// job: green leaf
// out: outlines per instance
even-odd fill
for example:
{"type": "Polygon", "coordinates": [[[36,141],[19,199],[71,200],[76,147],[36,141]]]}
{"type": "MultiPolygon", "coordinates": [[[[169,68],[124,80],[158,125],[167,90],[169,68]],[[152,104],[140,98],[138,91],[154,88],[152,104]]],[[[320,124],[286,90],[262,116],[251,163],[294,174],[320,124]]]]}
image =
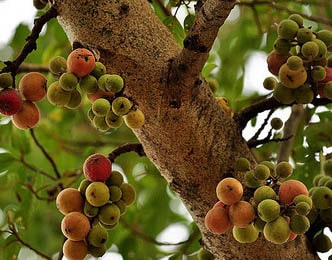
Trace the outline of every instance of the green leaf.
{"type": "Polygon", "coordinates": [[[7,171],[9,167],[12,164],[16,161],[14,157],[9,153],[7,152],[3,152],[5,153],[0,153],[0,174],[7,171]]]}
{"type": "Polygon", "coordinates": [[[164,24],[169,30],[173,35],[176,41],[183,47],[183,41],[186,35],[184,30],[177,18],[173,16],[167,16],[163,21],[164,24]]]}
{"type": "Polygon", "coordinates": [[[185,17],[184,22],[184,28],[187,33],[191,28],[193,24],[195,19],[195,15],[193,14],[189,14],[185,17]]]}
{"type": "Polygon", "coordinates": [[[216,68],[217,66],[216,64],[212,63],[206,63],[202,71],[203,78],[204,77],[210,76],[208,75],[211,74],[212,70],[216,68]]]}
{"type": "Polygon", "coordinates": [[[21,153],[26,154],[30,153],[31,149],[30,140],[30,136],[28,137],[27,131],[23,131],[18,129],[15,127],[13,127],[12,135],[9,137],[11,137],[11,141],[12,147],[13,148],[17,150],[21,153]]]}

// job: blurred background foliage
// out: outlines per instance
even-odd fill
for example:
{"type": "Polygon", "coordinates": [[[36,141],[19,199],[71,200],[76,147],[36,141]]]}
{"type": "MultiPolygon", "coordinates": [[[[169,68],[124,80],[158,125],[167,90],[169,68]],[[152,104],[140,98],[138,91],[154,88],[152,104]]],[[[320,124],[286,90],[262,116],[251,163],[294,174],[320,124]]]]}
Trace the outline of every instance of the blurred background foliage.
{"type": "MultiPolygon", "coordinates": [[[[130,130],[124,126],[114,132],[101,133],[92,127],[86,115],[90,105],[85,98],[78,110],[69,110],[52,106],[45,100],[38,104],[42,114],[40,122],[33,132],[17,130],[5,116],[0,118],[0,228],[5,231],[12,222],[20,238],[27,243],[24,247],[14,235],[3,231],[0,237],[0,259],[39,259],[26,247],[31,247],[53,258],[61,249],[63,238],[60,229],[60,223],[63,216],[56,209],[54,199],[58,191],[59,181],[65,187],[77,187],[82,179],[81,171],[84,159],[94,152],[109,153],[119,145],[129,142],[137,142],[136,138],[130,130]],[[36,143],[40,143],[54,161],[62,178],[57,178],[54,169],[36,143]]],[[[110,232],[109,247],[111,252],[118,252],[125,259],[193,259],[197,259],[197,252],[200,248],[199,242],[200,234],[181,202],[169,188],[154,166],[146,158],[142,158],[133,153],[128,153],[116,158],[115,167],[123,172],[128,180],[137,190],[137,201],[123,217],[118,227],[110,232]],[[171,230],[167,233],[165,241],[165,230],[171,230]]],[[[325,28],[331,29],[332,8],[328,1],[250,1],[244,0],[238,2],[227,22],[221,29],[203,73],[205,77],[216,78],[220,86],[215,96],[226,96],[233,111],[238,111],[270,94],[263,89],[262,82],[257,82],[256,86],[248,88],[244,83],[248,60],[258,53],[266,55],[273,49],[273,43],[276,38],[276,24],[291,13],[297,12],[314,19],[305,19],[306,26],[311,26],[316,29],[325,28]]],[[[295,139],[291,160],[296,169],[296,174],[292,177],[300,179],[311,188],[313,176],[321,171],[319,159],[323,156],[330,157],[329,149],[332,145],[330,131],[332,123],[332,116],[329,105],[323,108],[306,107],[304,117],[295,139]]],[[[157,15],[172,32],[180,45],[193,21],[195,1],[153,0],[149,2],[157,15]]],[[[56,55],[67,56],[71,49],[68,39],[56,20],[52,20],[47,25],[46,29],[37,41],[38,48],[27,57],[26,63],[47,65],[50,59],[56,55]]],[[[14,60],[23,46],[30,31],[28,25],[20,24],[12,38],[0,51],[0,61],[14,60]],[[12,54],[8,59],[8,47],[12,54]]],[[[275,160],[279,143],[270,143],[256,148],[254,152],[259,160],[275,160]]],[[[248,125],[246,129],[252,136],[262,121],[255,118],[248,125]]],[[[36,12],[36,16],[41,15],[45,10],[36,12]]],[[[16,79],[17,83],[23,74],[19,74],[16,79]]],[[[256,74],[262,73],[258,65],[256,74]]],[[[48,74],[49,83],[54,79],[48,74]]],[[[280,136],[281,132],[275,132],[274,136],[280,136]]]]}

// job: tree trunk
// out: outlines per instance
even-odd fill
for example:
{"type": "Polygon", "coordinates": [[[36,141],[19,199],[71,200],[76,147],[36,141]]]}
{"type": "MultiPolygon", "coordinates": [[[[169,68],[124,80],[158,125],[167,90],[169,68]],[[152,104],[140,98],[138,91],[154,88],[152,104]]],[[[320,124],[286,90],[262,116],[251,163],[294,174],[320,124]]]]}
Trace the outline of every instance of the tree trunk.
{"type": "MultiPolygon", "coordinates": [[[[206,83],[199,73],[201,68],[197,64],[203,63],[209,53],[203,47],[198,51],[193,48],[182,50],[165,27],[154,14],[147,0],[87,0],[81,1],[55,0],[54,3],[59,13],[58,19],[71,41],[78,41],[99,51],[101,60],[107,67],[109,72],[120,74],[126,81],[126,95],[133,99],[146,116],[146,122],[142,129],[135,131],[148,157],[156,166],[174,191],[178,194],[202,232],[204,246],[219,259],[315,259],[303,237],[283,245],[274,245],[261,237],[254,244],[240,244],[233,239],[231,231],[224,235],[213,235],[206,230],[204,224],[204,216],[217,200],[214,188],[223,177],[232,175],[242,179],[239,173],[234,171],[234,161],[240,157],[246,157],[254,164],[254,160],[240,131],[234,120],[218,105],[206,83]]],[[[235,1],[208,0],[204,3],[224,2],[224,9],[220,11],[220,16],[227,17],[235,1]]]]}

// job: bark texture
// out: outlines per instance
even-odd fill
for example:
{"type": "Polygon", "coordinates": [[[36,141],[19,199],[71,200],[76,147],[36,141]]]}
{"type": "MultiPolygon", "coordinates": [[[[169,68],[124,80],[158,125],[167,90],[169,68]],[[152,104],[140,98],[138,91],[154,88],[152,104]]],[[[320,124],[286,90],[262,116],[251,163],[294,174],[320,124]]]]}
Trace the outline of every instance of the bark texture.
{"type": "Polygon", "coordinates": [[[58,19],[71,41],[78,41],[98,50],[102,61],[111,73],[117,73],[124,77],[126,85],[126,94],[131,97],[144,113],[147,119],[143,129],[135,131],[148,157],[155,165],[184,203],[202,232],[204,246],[219,259],[315,259],[308,250],[303,238],[283,245],[275,245],[260,239],[254,244],[240,244],[233,239],[231,233],[219,236],[212,235],[204,228],[204,216],[217,200],[214,188],[223,177],[233,175],[241,179],[238,173],[234,172],[234,163],[237,158],[243,156],[249,158],[254,164],[254,160],[234,120],[218,105],[204,80],[200,75],[201,68],[205,62],[219,27],[215,25],[215,17],[220,23],[225,20],[236,1],[206,0],[198,12],[203,14],[198,15],[192,31],[188,35],[184,50],[182,50],[165,27],[154,14],[147,0],[84,0],[80,1],[64,0],[55,0],[54,3],[59,13],[58,19]]]}

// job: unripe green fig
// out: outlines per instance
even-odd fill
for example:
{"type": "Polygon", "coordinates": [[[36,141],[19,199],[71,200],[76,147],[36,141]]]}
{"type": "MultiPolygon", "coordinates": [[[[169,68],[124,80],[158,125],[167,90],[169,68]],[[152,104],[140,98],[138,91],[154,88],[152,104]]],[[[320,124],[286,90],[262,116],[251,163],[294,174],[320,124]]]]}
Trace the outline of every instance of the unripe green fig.
{"type": "Polygon", "coordinates": [[[132,103],[128,98],[120,96],[122,97],[120,97],[115,98],[112,102],[112,109],[113,113],[119,116],[122,116],[128,113],[132,107],[132,103]]]}
{"type": "Polygon", "coordinates": [[[83,208],[84,215],[90,218],[92,218],[98,215],[99,209],[98,207],[93,206],[89,203],[87,202],[89,201],[85,201],[84,206],[84,210],[83,208]]]}
{"type": "Polygon", "coordinates": [[[318,39],[324,42],[328,49],[329,48],[332,46],[332,32],[328,30],[323,29],[323,30],[318,31],[316,34],[317,39],[318,39]]]}
{"type": "Polygon", "coordinates": [[[301,235],[308,231],[309,227],[310,227],[310,223],[309,219],[305,216],[301,215],[294,215],[291,217],[290,224],[290,229],[296,234],[301,235]]]}
{"type": "Polygon", "coordinates": [[[101,247],[106,244],[106,243],[108,239],[108,233],[106,229],[98,224],[97,224],[90,230],[88,236],[87,235],[87,240],[88,244],[97,247],[101,247]]]}
{"type": "MultiPolygon", "coordinates": [[[[315,177],[313,179],[313,184],[314,186],[318,186],[318,184],[319,180],[325,176],[324,174],[317,174],[319,175],[315,175],[315,177]]],[[[323,166],[324,168],[324,165],[323,166]]]]}
{"type": "Polygon", "coordinates": [[[293,94],[294,98],[296,102],[296,103],[301,104],[306,104],[311,103],[314,97],[314,93],[310,85],[309,84],[305,84],[301,86],[295,89],[294,88],[293,94]]]}
{"type": "Polygon", "coordinates": [[[67,71],[67,61],[64,57],[60,56],[56,56],[51,59],[49,63],[49,69],[53,75],[59,76],[67,71]]]}
{"type": "Polygon", "coordinates": [[[311,60],[317,57],[319,53],[319,47],[317,43],[313,41],[309,41],[305,43],[304,43],[301,48],[301,53],[306,59],[311,60]]]}
{"type": "Polygon", "coordinates": [[[268,167],[262,164],[258,164],[254,170],[253,175],[253,177],[257,179],[258,180],[266,180],[270,175],[270,171],[268,167]]]}
{"type": "Polygon", "coordinates": [[[105,118],[106,117],[102,117],[96,116],[93,118],[93,124],[95,127],[97,129],[102,132],[105,132],[109,130],[110,128],[107,124],[105,118]]]}
{"type": "Polygon", "coordinates": [[[273,119],[272,117],[270,124],[273,129],[278,130],[282,128],[283,126],[283,121],[278,117],[274,117],[273,119]]]}
{"type": "Polygon", "coordinates": [[[298,56],[293,55],[291,56],[287,59],[286,63],[289,69],[294,70],[298,70],[302,68],[303,66],[303,60],[298,56]]]}
{"type": "Polygon", "coordinates": [[[298,24],[299,27],[302,27],[304,22],[304,21],[301,15],[297,14],[292,14],[287,18],[294,21],[298,24]]]}
{"type": "Polygon", "coordinates": [[[250,164],[249,160],[243,157],[242,157],[236,160],[236,170],[244,172],[245,171],[251,170],[250,169],[250,164]]]}
{"type": "Polygon", "coordinates": [[[127,206],[123,200],[119,200],[115,202],[115,205],[119,208],[120,212],[121,215],[125,214],[127,209],[127,206]]]}
{"type": "Polygon", "coordinates": [[[323,93],[324,91],[324,96],[329,99],[332,100],[332,81],[328,82],[324,85],[323,93]]]}
{"type": "Polygon", "coordinates": [[[329,159],[325,161],[323,165],[323,170],[325,174],[325,175],[330,176],[332,177],[332,159],[329,159]]]}
{"type": "Polygon", "coordinates": [[[313,68],[310,73],[311,73],[311,78],[315,81],[320,81],[324,79],[325,79],[326,75],[326,71],[324,67],[322,66],[317,66],[313,67],[313,68]]]}
{"type": "Polygon", "coordinates": [[[120,212],[119,208],[114,204],[107,204],[103,206],[100,209],[98,216],[99,221],[107,225],[111,225],[116,224],[119,220],[121,215],[120,212]]]}
{"type": "Polygon", "coordinates": [[[332,207],[332,190],[324,186],[321,186],[314,190],[314,191],[312,194],[312,201],[314,206],[319,209],[327,209],[332,207]]]}
{"type": "Polygon", "coordinates": [[[106,74],[106,68],[104,64],[98,61],[96,63],[95,61],[95,66],[91,73],[89,73],[97,79],[99,79],[102,75],[106,74]]]}
{"type": "Polygon", "coordinates": [[[281,178],[286,178],[290,176],[293,172],[293,168],[289,162],[285,161],[283,162],[279,162],[276,167],[276,174],[281,178]]]}
{"type": "Polygon", "coordinates": [[[278,54],[285,55],[287,55],[289,52],[291,48],[291,42],[289,40],[285,39],[278,38],[274,43],[274,48],[278,54]]]}
{"type": "Polygon", "coordinates": [[[263,232],[264,227],[266,223],[266,222],[261,219],[258,217],[257,217],[254,222],[254,226],[257,231],[262,232],[263,232]]]}
{"type": "Polygon", "coordinates": [[[13,79],[10,73],[6,72],[8,73],[1,73],[0,76],[0,89],[3,88],[8,88],[12,86],[13,84],[13,79]]]}
{"type": "Polygon", "coordinates": [[[45,8],[47,4],[47,1],[46,3],[40,0],[33,0],[33,5],[36,9],[40,10],[45,8]]]}
{"type": "Polygon", "coordinates": [[[273,175],[275,178],[276,173],[275,175],[275,166],[273,162],[269,161],[261,161],[260,164],[265,165],[270,169],[270,173],[272,177],[273,175]]]}
{"type": "Polygon", "coordinates": [[[143,113],[140,109],[136,109],[131,111],[127,114],[124,117],[124,121],[127,126],[132,129],[137,129],[141,128],[144,124],[145,120],[145,117],[143,113]]]}
{"type": "Polygon", "coordinates": [[[244,181],[244,185],[250,188],[256,188],[262,185],[262,181],[256,179],[253,174],[255,172],[252,170],[245,172],[244,181]]]}
{"type": "Polygon", "coordinates": [[[89,74],[80,79],[79,84],[81,90],[88,94],[92,94],[97,92],[99,88],[97,83],[97,79],[93,76],[89,74]]]}
{"type": "Polygon", "coordinates": [[[279,83],[275,89],[273,95],[274,98],[279,102],[283,104],[290,104],[294,102],[295,100],[293,93],[293,90],[289,88],[284,86],[283,84],[279,83]]]}
{"type": "Polygon", "coordinates": [[[306,202],[300,202],[296,204],[295,208],[297,213],[300,215],[307,216],[305,215],[309,214],[310,210],[311,210],[311,206],[306,202]]]}
{"type": "Polygon", "coordinates": [[[201,248],[198,252],[198,256],[197,254],[198,260],[213,260],[215,259],[213,255],[208,251],[203,248],[201,248]]]}
{"type": "Polygon", "coordinates": [[[96,207],[100,207],[106,204],[108,201],[110,197],[108,186],[105,183],[101,182],[93,182],[87,187],[85,195],[86,199],[91,205],[96,207]]]}
{"type": "Polygon", "coordinates": [[[78,189],[83,197],[85,197],[85,195],[86,189],[91,182],[89,180],[85,179],[83,179],[80,183],[79,187],[78,188],[78,189]]]}
{"type": "Polygon", "coordinates": [[[47,98],[49,102],[53,105],[59,106],[63,106],[67,105],[71,97],[71,92],[63,90],[60,85],[58,81],[54,81],[49,87],[47,93],[47,98]]]}
{"type": "Polygon", "coordinates": [[[276,88],[277,84],[277,80],[273,77],[268,77],[264,79],[263,84],[264,88],[268,90],[274,90],[272,89],[276,88]]]}
{"type": "Polygon", "coordinates": [[[293,200],[294,203],[297,204],[301,202],[303,202],[307,203],[310,207],[311,209],[312,207],[312,203],[313,205],[311,197],[308,196],[303,194],[299,194],[301,195],[297,195],[293,200]]]}
{"type": "Polygon", "coordinates": [[[266,223],[264,227],[263,233],[265,238],[269,241],[276,244],[281,244],[286,243],[290,235],[291,229],[290,231],[289,225],[287,221],[284,217],[279,216],[278,218],[271,222],[266,223]]]}
{"type": "Polygon", "coordinates": [[[321,59],[325,57],[327,53],[327,47],[325,43],[321,40],[316,38],[317,39],[313,39],[313,43],[314,41],[317,45],[319,49],[317,57],[319,59],[321,59]]]}
{"type": "Polygon", "coordinates": [[[332,189],[332,180],[328,180],[324,185],[325,186],[331,189],[332,189]]]}
{"type": "Polygon", "coordinates": [[[92,108],[90,108],[87,113],[87,116],[90,121],[93,122],[94,117],[96,117],[96,116],[93,111],[92,108]]]}
{"type": "Polygon", "coordinates": [[[105,117],[106,124],[111,128],[119,128],[123,123],[123,118],[121,116],[117,116],[117,115],[113,113],[113,111],[109,110],[111,111],[108,111],[105,117]]]}
{"type": "Polygon", "coordinates": [[[317,187],[318,186],[325,186],[326,183],[331,180],[331,177],[329,176],[325,176],[323,177],[319,180],[317,187]]]}
{"type": "Polygon", "coordinates": [[[296,37],[299,27],[299,25],[294,21],[289,19],[285,19],[280,22],[277,29],[278,35],[280,38],[290,40],[294,39],[296,37]]]}
{"type": "Polygon", "coordinates": [[[319,210],[313,207],[311,210],[306,216],[309,220],[310,223],[313,224],[315,222],[319,215],[318,211],[319,210]]]}
{"type": "Polygon", "coordinates": [[[116,74],[111,74],[110,76],[109,74],[105,86],[106,90],[109,91],[116,93],[120,92],[123,89],[124,85],[124,81],[122,77],[116,74]]]}
{"type": "Polygon", "coordinates": [[[107,249],[106,245],[102,245],[101,247],[96,247],[92,245],[88,245],[88,250],[89,254],[90,254],[94,257],[98,258],[103,256],[106,253],[107,249]]]}
{"type": "Polygon", "coordinates": [[[242,228],[235,226],[233,227],[232,232],[234,239],[241,243],[252,243],[256,241],[258,237],[259,233],[256,229],[253,224],[251,224],[247,226],[243,228],[242,228]]]}
{"type": "Polygon", "coordinates": [[[297,39],[298,43],[303,44],[307,42],[312,40],[313,38],[313,34],[311,30],[312,29],[306,28],[300,28],[297,33],[297,39]]]}
{"type": "Polygon", "coordinates": [[[332,223],[332,208],[327,208],[329,209],[320,210],[319,216],[320,214],[320,219],[325,223],[332,223]]]}
{"type": "Polygon", "coordinates": [[[119,186],[111,185],[113,186],[109,186],[110,196],[110,201],[114,202],[119,201],[122,197],[122,191],[119,186]]]}
{"type": "Polygon", "coordinates": [[[254,200],[256,204],[258,204],[263,201],[267,199],[277,200],[277,195],[276,193],[271,187],[267,186],[264,185],[256,189],[254,193],[254,200]]]}
{"type": "Polygon", "coordinates": [[[313,241],[314,242],[312,242],[315,249],[319,252],[324,253],[329,251],[332,247],[332,243],[329,237],[322,232],[319,232],[318,234],[314,236],[313,241]]]}
{"type": "Polygon", "coordinates": [[[111,108],[110,102],[106,99],[102,98],[98,98],[98,99],[94,101],[92,105],[92,109],[95,115],[99,117],[103,117],[106,116],[106,115],[111,108]]]}
{"type": "Polygon", "coordinates": [[[69,101],[65,106],[67,108],[72,109],[76,109],[80,106],[82,98],[81,94],[78,90],[74,89],[70,94],[71,94],[69,101]]]}
{"type": "Polygon", "coordinates": [[[70,72],[66,72],[61,75],[59,79],[59,83],[62,89],[66,91],[72,91],[77,88],[76,87],[78,83],[78,79],[74,74],[70,72]]]}
{"type": "Polygon", "coordinates": [[[126,205],[129,206],[135,202],[136,198],[136,192],[133,186],[127,183],[122,183],[120,187],[121,191],[122,191],[122,195],[121,200],[123,200],[126,205]]]}
{"type": "Polygon", "coordinates": [[[124,180],[123,176],[120,172],[113,170],[109,178],[106,180],[106,184],[109,186],[115,185],[120,187],[124,180]]]}
{"type": "Polygon", "coordinates": [[[280,216],[280,206],[278,202],[272,199],[265,199],[258,204],[257,209],[258,214],[261,219],[266,222],[270,222],[276,219],[280,216]]]}

